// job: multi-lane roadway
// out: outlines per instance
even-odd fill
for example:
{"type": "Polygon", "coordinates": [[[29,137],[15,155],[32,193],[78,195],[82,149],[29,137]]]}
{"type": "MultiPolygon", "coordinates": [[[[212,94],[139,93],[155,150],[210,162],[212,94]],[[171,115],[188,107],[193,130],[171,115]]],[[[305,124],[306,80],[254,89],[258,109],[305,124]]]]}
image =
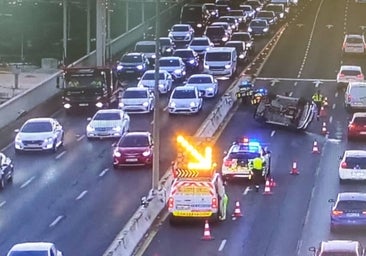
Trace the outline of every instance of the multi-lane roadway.
{"type": "Polygon", "coordinates": [[[342,63],[360,65],[366,70],[366,58],[342,58],[341,47],[345,33],[356,32],[361,33],[361,26],[366,25],[366,5],[357,4],[353,1],[313,0],[304,2],[304,8],[295,20],[291,20],[286,30],[264,65],[256,81],[256,86],[263,87],[280,94],[288,93],[293,96],[310,98],[318,88],[328,98],[329,106],[324,117],[312,123],[308,131],[301,133],[292,132],[277,128],[259,125],[252,118],[253,108],[240,106],[221,134],[216,144],[216,150],[223,152],[239,136],[247,136],[257,138],[267,144],[272,152],[272,170],[277,186],[273,188],[273,195],[263,195],[251,190],[248,182],[244,181],[231,182],[227,184],[230,215],[234,210],[234,202],[239,200],[243,217],[234,219],[231,218],[217,225],[211,225],[211,234],[215,239],[211,241],[200,240],[203,234],[203,223],[187,224],[175,226],[170,226],[168,221],[163,222],[147,241],[139,255],[153,256],[184,255],[249,255],[268,256],[313,255],[307,250],[311,246],[317,246],[321,240],[346,239],[358,240],[366,246],[366,233],[347,233],[333,234],[329,232],[330,206],[328,199],[335,198],[338,192],[347,191],[355,191],[366,192],[364,184],[338,184],[338,174],[339,156],[347,149],[356,149],[365,148],[364,142],[348,142],[345,135],[349,115],[345,110],[343,104],[344,94],[336,89],[336,73],[342,63]],[[294,176],[289,174],[294,160],[296,161],[300,175],[294,176]],[[320,154],[312,153],[313,144],[316,139],[320,147],[320,154]],[[320,132],[325,121],[328,133],[326,137],[320,132]]]}

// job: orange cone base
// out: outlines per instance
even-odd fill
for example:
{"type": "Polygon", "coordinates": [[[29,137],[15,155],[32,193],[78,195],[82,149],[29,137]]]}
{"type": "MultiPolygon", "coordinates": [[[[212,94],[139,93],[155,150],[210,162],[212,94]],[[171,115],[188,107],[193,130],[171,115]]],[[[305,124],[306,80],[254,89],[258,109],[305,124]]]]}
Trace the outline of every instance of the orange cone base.
{"type": "Polygon", "coordinates": [[[276,187],[277,185],[273,178],[271,178],[270,181],[270,187],[276,187]]]}
{"type": "Polygon", "coordinates": [[[214,240],[214,237],[209,235],[210,236],[204,236],[200,239],[202,240],[209,241],[210,240],[214,240]]]}

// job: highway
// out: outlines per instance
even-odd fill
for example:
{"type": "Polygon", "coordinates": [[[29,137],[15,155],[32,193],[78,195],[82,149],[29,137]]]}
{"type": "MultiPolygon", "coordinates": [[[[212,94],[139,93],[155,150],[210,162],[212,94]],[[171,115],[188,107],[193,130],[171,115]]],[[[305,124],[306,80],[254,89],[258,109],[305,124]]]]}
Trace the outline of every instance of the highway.
{"type": "MultiPolygon", "coordinates": [[[[151,168],[129,168],[117,170],[113,170],[112,165],[113,140],[88,141],[85,137],[85,129],[87,122],[87,116],[67,116],[61,108],[51,115],[56,118],[63,126],[65,130],[65,145],[55,154],[30,153],[18,155],[14,154],[13,144],[8,145],[3,151],[15,161],[15,171],[13,184],[6,186],[5,190],[0,194],[0,227],[3,234],[0,238],[0,251],[3,256],[14,243],[28,241],[52,241],[67,255],[74,255],[101,256],[106,249],[140,204],[141,197],[146,195],[151,187],[151,168]]],[[[161,116],[160,122],[161,134],[160,165],[161,169],[160,176],[164,174],[175,155],[173,142],[177,133],[193,134],[211,111],[213,107],[227,87],[231,84],[232,80],[224,80],[219,82],[219,96],[215,99],[205,101],[202,112],[195,116],[169,116],[167,112],[163,110],[167,104],[167,97],[163,96],[160,100],[161,116]]],[[[152,115],[131,115],[131,131],[152,130],[152,115]]],[[[263,47],[268,39],[264,39],[257,42],[257,52],[263,47]]],[[[40,116],[48,112],[48,108],[55,107],[46,105],[36,116],[40,116]]],[[[0,135],[7,139],[16,135],[9,133],[0,135]]],[[[134,86],[137,82],[131,82],[128,86],[134,86]]]]}
{"type": "Polygon", "coordinates": [[[335,197],[339,191],[366,191],[363,183],[340,185],[338,181],[338,157],[347,149],[357,149],[364,148],[364,143],[348,142],[345,136],[349,114],[344,110],[343,101],[344,97],[342,92],[337,92],[335,78],[341,63],[359,65],[366,69],[366,58],[342,58],[341,49],[344,33],[361,32],[360,27],[366,24],[366,6],[349,1],[313,0],[305,2],[305,8],[296,20],[291,22],[263,67],[256,81],[256,86],[265,87],[271,91],[280,94],[289,93],[293,96],[310,98],[318,87],[328,99],[329,105],[326,115],[319,122],[315,120],[306,132],[298,133],[256,123],[252,118],[253,108],[240,106],[219,137],[215,147],[219,156],[239,135],[253,137],[267,144],[272,152],[272,170],[277,186],[273,188],[273,195],[262,195],[263,187],[258,194],[250,189],[250,183],[244,180],[228,183],[226,187],[229,197],[229,213],[233,214],[235,201],[240,201],[243,218],[230,218],[222,223],[210,226],[214,241],[202,241],[203,223],[186,223],[171,227],[167,220],[158,225],[138,254],[149,256],[188,255],[256,255],[260,256],[295,255],[303,256],[312,254],[307,250],[311,246],[317,246],[322,240],[341,239],[355,239],[366,245],[366,237],[364,233],[350,233],[331,234],[329,230],[329,214],[331,205],[327,200],[335,197]],[[289,174],[294,160],[301,174],[294,176],[289,174]],[[320,154],[312,154],[312,146],[316,139],[320,147],[320,154]],[[325,136],[321,134],[322,123],[325,122],[329,134],[325,136]]]}

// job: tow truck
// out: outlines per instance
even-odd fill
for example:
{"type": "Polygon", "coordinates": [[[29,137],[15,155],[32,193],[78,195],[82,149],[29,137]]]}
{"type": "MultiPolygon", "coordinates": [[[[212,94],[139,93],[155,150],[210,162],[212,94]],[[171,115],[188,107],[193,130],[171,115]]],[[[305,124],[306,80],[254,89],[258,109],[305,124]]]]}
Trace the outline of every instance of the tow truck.
{"type": "Polygon", "coordinates": [[[91,68],[65,68],[63,72],[63,82],[60,87],[59,83],[57,87],[62,89],[62,104],[67,113],[68,113],[83,109],[92,110],[97,110],[103,108],[108,108],[111,104],[116,103],[121,89],[113,83],[113,71],[109,68],[105,68],[93,67],[91,68]]]}
{"type": "MultiPolygon", "coordinates": [[[[177,158],[172,164],[172,168],[173,180],[167,203],[167,207],[169,214],[170,223],[173,224],[180,219],[208,219],[212,221],[218,221],[223,220],[226,216],[226,207],[223,199],[226,195],[224,183],[221,177],[220,173],[216,172],[216,165],[212,161],[212,148],[209,146],[201,146],[198,148],[204,148],[204,156],[188,141],[183,136],[178,136],[177,141],[185,148],[182,150],[178,150],[178,154],[177,158]]],[[[200,139],[195,138],[190,141],[196,142],[200,139]]]]}

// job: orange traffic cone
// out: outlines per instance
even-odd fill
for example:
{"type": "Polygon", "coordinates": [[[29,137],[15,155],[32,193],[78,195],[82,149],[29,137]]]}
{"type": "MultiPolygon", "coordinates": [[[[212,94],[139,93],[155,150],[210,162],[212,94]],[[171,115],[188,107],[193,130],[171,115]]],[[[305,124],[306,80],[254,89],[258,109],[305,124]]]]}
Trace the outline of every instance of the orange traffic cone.
{"type": "Polygon", "coordinates": [[[326,116],[326,112],[324,107],[322,105],[320,111],[319,116],[322,117],[326,116]]]}
{"type": "Polygon", "coordinates": [[[312,153],[320,153],[318,145],[316,140],[314,140],[313,146],[312,153]]]}
{"type": "Polygon", "coordinates": [[[272,194],[270,185],[270,181],[267,179],[266,181],[264,190],[263,195],[270,195],[272,194]]]}
{"type": "Polygon", "coordinates": [[[234,213],[233,211],[232,217],[241,217],[243,216],[240,209],[240,205],[239,201],[236,201],[235,206],[234,213]]]}
{"type": "Polygon", "coordinates": [[[270,187],[276,187],[277,184],[276,183],[273,178],[270,178],[270,187]]]}
{"type": "Polygon", "coordinates": [[[200,239],[205,240],[213,240],[214,238],[215,237],[211,236],[209,225],[209,223],[207,219],[205,222],[204,229],[204,233],[202,238],[200,239]]]}
{"type": "Polygon", "coordinates": [[[328,103],[327,98],[326,96],[323,101],[323,105],[324,107],[328,107],[328,103]]]}
{"type": "Polygon", "coordinates": [[[297,166],[297,162],[295,161],[293,161],[292,168],[290,172],[291,175],[298,175],[299,173],[297,166]]]}
{"type": "Polygon", "coordinates": [[[326,135],[328,132],[326,126],[326,122],[323,122],[321,133],[324,135],[326,135]]]}

